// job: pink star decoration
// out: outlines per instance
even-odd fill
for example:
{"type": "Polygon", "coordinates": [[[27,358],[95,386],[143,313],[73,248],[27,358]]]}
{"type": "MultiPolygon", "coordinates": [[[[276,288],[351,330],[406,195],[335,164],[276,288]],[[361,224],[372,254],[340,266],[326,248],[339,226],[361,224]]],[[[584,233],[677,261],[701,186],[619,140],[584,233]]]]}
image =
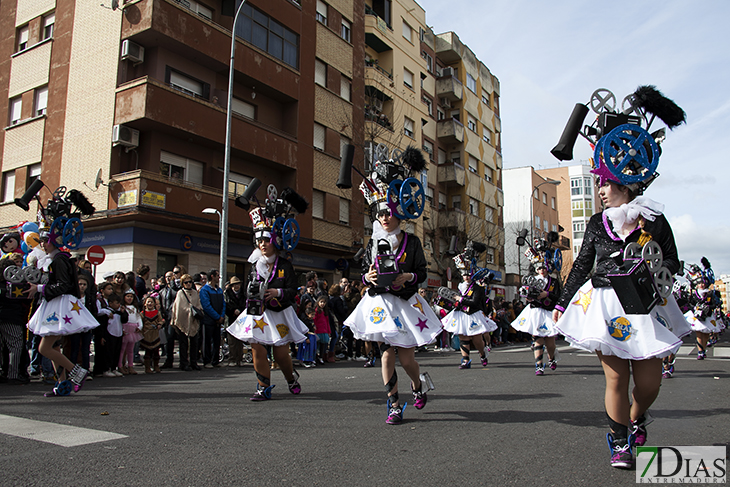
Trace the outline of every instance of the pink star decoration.
{"type": "Polygon", "coordinates": [[[417,325],[422,333],[424,329],[428,329],[427,320],[423,319],[419,319],[417,324],[416,327],[417,325]]]}

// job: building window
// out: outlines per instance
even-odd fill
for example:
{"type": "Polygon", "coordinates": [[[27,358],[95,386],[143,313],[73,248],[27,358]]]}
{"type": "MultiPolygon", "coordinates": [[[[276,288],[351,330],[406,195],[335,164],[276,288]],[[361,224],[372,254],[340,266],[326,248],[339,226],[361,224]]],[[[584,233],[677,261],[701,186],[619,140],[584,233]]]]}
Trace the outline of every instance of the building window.
{"type": "Polygon", "coordinates": [[[414,138],[414,121],[406,117],[404,117],[404,134],[408,136],[409,137],[414,138]]]}
{"type": "Polygon", "coordinates": [[[433,116],[433,103],[431,99],[426,96],[422,96],[422,102],[426,105],[427,109],[427,113],[431,116],[433,116]]]}
{"type": "Polygon", "coordinates": [[[536,227],[539,231],[540,229],[540,222],[541,220],[539,216],[537,215],[535,215],[535,219],[534,224],[535,222],[535,229],[536,227]]]}
{"type": "Polygon", "coordinates": [[[572,217],[575,218],[582,218],[584,215],[583,206],[583,202],[582,200],[578,200],[576,201],[572,201],[572,217]]]}
{"type": "Polygon", "coordinates": [[[178,180],[192,183],[202,185],[203,179],[203,172],[204,164],[200,162],[170,153],[165,151],[161,151],[160,156],[160,174],[174,180],[178,180]]]}
{"type": "Polygon", "coordinates": [[[486,263],[489,264],[494,264],[495,260],[494,249],[490,248],[487,248],[486,253],[486,263]]]}
{"type": "Polygon", "coordinates": [[[433,160],[434,156],[434,149],[433,144],[429,141],[425,140],[423,141],[423,145],[422,147],[423,151],[427,153],[429,157],[429,160],[433,160]]]}
{"type": "Polygon", "coordinates": [[[14,201],[15,187],[15,170],[3,172],[2,183],[2,202],[10,202],[14,201]]]}
{"type": "Polygon", "coordinates": [[[460,157],[461,153],[459,151],[455,151],[451,153],[451,161],[452,163],[461,165],[461,161],[460,157]]]}
{"type": "Polygon", "coordinates": [[[461,199],[460,195],[455,195],[453,196],[452,197],[452,208],[460,210],[461,208],[461,199]]]}
{"type": "Polygon", "coordinates": [[[593,202],[590,200],[585,200],[584,209],[585,207],[585,217],[587,218],[592,216],[593,214],[593,202]]]}
{"type": "Polygon", "coordinates": [[[243,194],[253,178],[240,174],[229,172],[229,181],[228,185],[229,197],[235,198],[243,194]]]}
{"type": "Polygon", "coordinates": [[[426,200],[429,202],[432,207],[435,206],[434,195],[434,189],[431,187],[426,187],[426,200]]]}
{"type": "Polygon", "coordinates": [[[348,138],[344,136],[340,135],[340,159],[346,152],[347,146],[351,144],[351,139],[348,138]]]}
{"type": "Polygon", "coordinates": [[[413,32],[411,27],[404,21],[403,24],[403,30],[402,34],[403,36],[408,42],[413,43],[412,38],[412,36],[413,32]]]}
{"type": "Polygon", "coordinates": [[[494,212],[493,208],[487,206],[486,205],[485,210],[485,221],[492,222],[493,224],[494,212]]]}
{"type": "Polygon", "coordinates": [[[48,39],[53,37],[54,28],[55,22],[55,12],[44,17],[43,21],[43,25],[42,40],[48,39]]]}
{"type": "Polygon", "coordinates": [[[9,125],[14,125],[18,123],[21,119],[22,113],[22,97],[18,96],[10,100],[9,105],[10,108],[9,113],[9,125]]]}
{"type": "Polygon", "coordinates": [[[573,196],[578,195],[582,195],[583,194],[582,189],[582,179],[580,178],[573,178],[575,179],[571,179],[571,195],[573,196]]]}
{"type": "Polygon", "coordinates": [[[539,200],[539,192],[537,188],[536,187],[533,191],[533,197],[535,200],[539,200]]]}
{"type": "Polygon", "coordinates": [[[542,195],[542,203],[546,205],[547,205],[547,196],[545,192],[543,192],[542,195]]]}
{"type": "Polygon", "coordinates": [[[46,86],[36,89],[35,96],[35,106],[34,115],[37,116],[44,115],[47,109],[48,93],[48,88],[49,87],[46,86]]]}
{"type": "Polygon", "coordinates": [[[298,69],[299,36],[247,3],[242,6],[242,21],[237,24],[236,35],[294,68],[298,69]]]}
{"type": "Polygon", "coordinates": [[[364,236],[368,236],[372,235],[373,231],[373,222],[370,220],[369,213],[364,215],[364,236]]]}
{"type": "Polygon", "coordinates": [[[469,114],[467,114],[467,125],[469,129],[470,130],[476,133],[477,129],[477,126],[476,119],[469,114]]]}
{"type": "Polygon", "coordinates": [[[592,195],[592,188],[593,182],[592,178],[584,178],[584,193],[587,197],[592,195]]]}
{"type": "Polygon", "coordinates": [[[437,108],[437,121],[440,121],[445,119],[445,115],[444,111],[439,108],[437,108]]]}
{"type": "Polygon", "coordinates": [[[313,144],[315,149],[322,151],[326,150],[325,149],[326,130],[324,126],[320,124],[314,122],[314,135],[313,144]]]}
{"type": "Polygon", "coordinates": [[[548,230],[548,221],[544,220],[543,221],[543,228],[546,233],[548,230]]]}
{"type": "Polygon", "coordinates": [[[422,55],[421,53],[422,58],[426,61],[428,71],[432,73],[433,71],[433,60],[432,56],[425,51],[422,51],[422,55]]]}
{"type": "Polygon", "coordinates": [[[343,18],[342,21],[341,28],[341,32],[340,34],[342,38],[348,42],[351,42],[351,22],[343,18]]]}
{"type": "Polygon", "coordinates": [[[342,98],[348,101],[351,101],[351,82],[349,78],[342,76],[341,78],[340,95],[342,98]]]}
{"type": "Polygon", "coordinates": [[[555,197],[551,197],[551,207],[552,209],[556,209],[556,201],[555,197]]]}
{"type": "Polygon", "coordinates": [[[26,189],[36,180],[40,178],[41,174],[41,163],[36,163],[28,166],[27,177],[27,184],[26,189]]]}
{"type": "Polygon", "coordinates": [[[490,145],[492,145],[492,133],[490,129],[489,129],[485,126],[483,126],[483,140],[489,144],[490,145]]]}
{"type": "Polygon", "coordinates": [[[323,62],[318,59],[315,59],[315,83],[316,83],[326,88],[327,72],[327,65],[323,62]]]}
{"type": "Polygon", "coordinates": [[[328,5],[321,0],[317,0],[316,15],[316,20],[327,26],[328,5]]]}
{"type": "Polygon", "coordinates": [[[414,85],[413,77],[413,73],[408,70],[404,68],[404,72],[403,76],[404,84],[411,89],[413,89],[414,85]]]}
{"type": "Polygon", "coordinates": [[[468,166],[470,171],[475,174],[478,174],[478,160],[474,157],[470,155],[468,157],[468,166]]]}
{"type": "Polygon", "coordinates": [[[439,205],[439,209],[442,210],[446,208],[447,197],[445,193],[443,193],[439,192],[439,199],[438,201],[439,205]]]}
{"type": "Polygon", "coordinates": [[[340,197],[339,204],[339,223],[344,224],[349,224],[350,204],[349,200],[340,197]]]}
{"type": "Polygon", "coordinates": [[[202,5],[198,3],[194,0],[175,0],[180,4],[186,8],[192,11],[201,17],[212,20],[212,10],[207,7],[202,5]]]}
{"type": "Polygon", "coordinates": [[[313,190],[312,197],[312,217],[323,219],[324,217],[324,204],[325,198],[323,192],[317,190],[313,190]]]}
{"type": "Polygon", "coordinates": [[[493,182],[493,170],[489,167],[485,165],[484,170],[484,176],[485,180],[489,182],[493,182]]]}
{"type": "Polygon", "coordinates": [[[469,211],[471,215],[476,216],[478,217],[479,209],[479,205],[477,200],[473,198],[469,198],[469,211]]]}
{"type": "Polygon", "coordinates": [[[202,98],[207,100],[209,98],[210,90],[210,86],[209,84],[186,75],[169,67],[166,68],[166,75],[167,83],[173,88],[189,95],[202,98]]]}
{"type": "Polygon", "coordinates": [[[471,91],[476,94],[476,81],[474,77],[472,77],[468,72],[466,75],[466,82],[467,88],[471,91]]]}
{"type": "Polygon", "coordinates": [[[489,94],[485,91],[483,91],[482,94],[482,102],[489,107],[490,107],[489,94]]]}
{"type": "Polygon", "coordinates": [[[29,35],[29,27],[27,25],[17,30],[17,52],[20,52],[28,47],[29,35]]]}
{"type": "Polygon", "coordinates": [[[446,153],[444,150],[439,148],[438,151],[438,161],[437,161],[439,165],[444,164],[447,162],[447,158],[446,153]]]}
{"type": "Polygon", "coordinates": [[[231,111],[235,114],[252,119],[255,119],[255,106],[251,104],[239,99],[234,97],[232,100],[231,111]]]}

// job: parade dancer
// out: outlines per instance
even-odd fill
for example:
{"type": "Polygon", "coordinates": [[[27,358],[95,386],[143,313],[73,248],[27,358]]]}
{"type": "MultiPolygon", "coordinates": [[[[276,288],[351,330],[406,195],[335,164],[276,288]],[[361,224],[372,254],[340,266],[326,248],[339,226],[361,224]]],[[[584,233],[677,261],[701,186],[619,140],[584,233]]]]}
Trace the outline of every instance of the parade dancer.
{"type": "MultiPolygon", "coordinates": [[[[279,254],[279,249],[293,250],[291,234],[283,232],[287,226],[272,228],[278,217],[293,222],[292,207],[298,214],[306,211],[308,204],[303,198],[287,187],[279,200],[275,192],[270,192],[266,207],[258,207],[250,211],[256,246],[248,260],[253,265],[248,279],[247,307],[227,330],[233,336],[251,345],[258,388],[249,400],[256,401],[266,401],[272,398],[271,370],[267,353],[267,345],[272,347],[274,360],[286,378],[290,392],[296,395],[302,391],[298,380],[299,374],[294,370],[289,347],[289,343],[303,343],[307,338],[308,328],[298,317],[295,310],[297,289],[297,280],[293,266],[287,259],[279,254]]],[[[295,236],[298,241],[298,232],[295,236]]]]}
{"type": "Polygon", "coordinates": [[[487,269],[481,269],[477,267],[477,260],[479,255],[486,250],[486,246],[480,243],[470,241],[462,253],[453,258],[457,268],[462,273],[463,281],[458,285],[461,296],[457,298],[454,309],[445,316],[441,321],[445,330],[458,335],[462,357],[459,369],[467,369],[471,367],[470,350],[474,349],[478,351],[482,367],[488,366],[488,349],[483,338],[485,334],[497,329],[497,324],[487,317],[488,311],[486,293],[486,286],[491,276],[487,269]]]}
{"type": "Polygon", "coordinates": [[[77,393],[84,383],[89,371],[76,364],[72,363],[60,350],[61,337],[92,330],[100,324],[85,307],[79,293],[77,268],[70,258],[70,254],[59,249],[63,246],[62,235],[46,230],[40,232],[41,248],[48,255],[37,263],[48,271],[48,284],[30,284],[32,296],[37,291],[40,295],[40,301],[37,309],[28,323],[28,329],[33,333],[42,337],[39,348],[40,353],[52,361],[56,370],[57,381],[52,390],[44,395],[48,397],[69,395],[72,389],[77,393]]]}
{"type": "Polygon", "coordinates": [[[719,320],[715,317],[715,310],[716,304],[713,299],[714,295],[713,291],[708,287],[713,284],[711,277],[711,268],[707,260],[704,256],[701,260],[705,269],[704,271],[694,264],[690,266],[688,277],[693,288],[689,300],[691,309],[684,314],[696,336],[696,342],[698,350],[697,360],[704,360],[706,357],[706,350],[711,333],[720,332],[719,320]]]}
{"type": "Polygon", "coordinates": [[[556,370],[558,362],[555,337],[559,335],[551,314],[562,290],[559,279],[550,275],[547,264],[540,254],[530,246],[525,252],[532,261],[537,275],[525,280],[525,283],[531,283],[521,288],[521,292],[529,303],[511,324],[514,329],[532,335],[535,361],[535,375],[540,376],[544,375],[545,366],[543,362],[545,348],[548,354],[548,368],[556,370]]]}
{"type": "MultiPolygon", "coordinates": [[[[676,352],[681,344],[680,338],[690,331],[669,291],[667,299],[658,297],[659,274],[671,276],[679,270],[679,261],[671,227],[662,213],[664,205],[639,196],[657,176],[658,146],[665,136],[664,128],[649,135],[650,123],[646,113],[655,115],[671,128],[685,121],[684,111],[652,87],[645,86],[638,89],[631,97],[634,109],[642,116],[633,116],[635,123],[644,123],[647,130],[634,123],[611,125],[616,121],[608,116],[599,116],[598,132],[604,135],[596,141],[593,173],[598,176],[599,195],[605,210],[592,216],[587,226],[582,245],[553,314],[557,329],[574,346],[597,353],[606,378],[605,407],[611,432],[607,434],[613,468],[630,468],[634,466],[633,445],[643,446],[647,436],[646,427],[650,420],[647,411],[658,396],[662,378],[662,358],[676,352]],[[667,269],[653,277],[643,257],[623,259],[626,247],[634,243],[639,251],[650,242],[658,244],[663,256],[663,267],[667,269]],[[641,288],[652,301],[648,304],[631,302],[641,288]],[[632,375],[634,383],[630,402],[628,391],[632,375]],[[591,280],[586,281],[596,261],[596,270],[591,280]],[[625,312],[627,306],[636,313],[625,312]]],[[[627,115],[621,115],[626,122],[631,121],[627,115]]],[[[561,155],[559,146],[552,152],[561,155]]]]}
{"type": "MultiPolygon", "coordinates": [[[[428,374],[420,373],[419,365],[415,358],[415,347],[431,343],[441,330],[441,324],[426,300],[417,293],[419,284],[426,279],[427,266],[421,243],[415,235],[401,231],[399,222],[406,217],[403,213],[406,202],[400,200],[390,192],[391,197],[388,201],[389,185],[394,182],[396,186],[409,183],[403,181],[402,177],[413,172],[418,174],[425,167],[425,161],[419,150],[409,146],[403,157],[404,166],[391,161],[377,162],[371,178],[364,180],[360,187],[369,206],[371,219],[373,223],[373,234],[366,248],[363,260],[363,283],[370,287],[355,309],[345,321],[345,325],[351,328],[356,339],[380,342],[382,368],[381,369],[387,395],[387,424],[401,424],[407,402],[401,403],[398,392],[398,377],[395,369],[396,355],[410,379],[415,408],[422,409],[427,403],[427,392],[434,387],[428,374]]],[[[407,209],[411,218],[420,216],[423,207],[416,205],[407,209]]]]}

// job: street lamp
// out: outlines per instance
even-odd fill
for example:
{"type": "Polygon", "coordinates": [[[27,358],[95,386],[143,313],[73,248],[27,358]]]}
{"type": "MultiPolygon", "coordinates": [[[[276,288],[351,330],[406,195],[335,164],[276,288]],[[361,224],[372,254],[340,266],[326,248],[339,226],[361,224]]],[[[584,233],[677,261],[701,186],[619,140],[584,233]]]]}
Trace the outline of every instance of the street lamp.
{"type": "Polygon", "coordinates": [[[228,241],[228,183],[230,172],[231,135],[232,115],[232,100],[233,96],[232,92],[234,80],[236,36],[235,32],[240,13],[247,0],[242,0],[235,14],[232,27],[231,36],[231,52],[229,68],[228,91],[226,113],[226,127],[223,182],[222,208],[219,214],[220,218],[220,261],[219,265],[220,283],[225,282],[227,275],[226,268],[228,241]]]}
{"type": "Polygon", "coordinates": [[[222,226],[221,211],[220,213],[217,209],[211,208],[205,208],[202,212],[202,213],[207,214],[217,214],[219,218],[219,232],[222,231],[222,226]]]}
{"type": "Polygon", "coordinates": [[[535,214],[534,216],[533,212],[533,201],[536,190],[541,186],[546,184],[550,184],[556,186],[560,185],[562,181],[549,179],[544,181],[533,188],[530,197],[530,245],[534,245],[533,231],[535,214]]]}

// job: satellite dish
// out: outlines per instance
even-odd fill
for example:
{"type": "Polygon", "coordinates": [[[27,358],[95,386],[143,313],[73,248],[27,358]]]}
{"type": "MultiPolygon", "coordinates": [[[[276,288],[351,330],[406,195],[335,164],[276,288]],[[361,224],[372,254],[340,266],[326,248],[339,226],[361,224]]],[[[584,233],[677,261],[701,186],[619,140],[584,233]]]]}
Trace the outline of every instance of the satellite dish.
{"type": "Polygon", "coordinates": [[[102,174],[102,169],[100,168],[99,168],[96,175],[95,182],[95,189],[98,189],[100,185],[104,184],[101,176],[102,174]]]}

